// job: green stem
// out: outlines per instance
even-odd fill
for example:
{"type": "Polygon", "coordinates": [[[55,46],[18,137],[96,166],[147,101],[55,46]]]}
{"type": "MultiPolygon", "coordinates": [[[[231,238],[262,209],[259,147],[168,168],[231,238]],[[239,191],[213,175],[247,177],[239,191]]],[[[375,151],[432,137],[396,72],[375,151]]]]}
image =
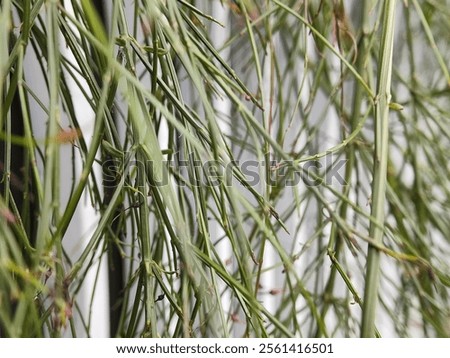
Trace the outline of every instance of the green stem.
{"type": "MultiPolygon", "coordinates": [[[[372,204],[372,209],[371,214],[374,219],[370,224],[369,234],[376,244],[381,244],[383,239],[385,214],[384,210],[386,194],[386,178],[388,159],[389,132],[388,128],[389,122],[389,104],[391,96],[390,90],[391,84],[392,60],[394,33],[395,0],[385,0],[383,12],[383,24],[378,73],[377,96],[375,103],[375,149],[373,165],[372,204]]],[[[380,251],[372,245],[369,245],[367,261],[366,282],[364,297],[363,311],[361,333],[361,337],[374,337],[375,331],[375,323],[376,309],[378,301],[378,291],[380,271],[380,251]]]]}
{"type": "MultiPolygon", "coordinates": [[[[138,175],[139,187],[142,203],[139,208],[140,221],[139,222],[139,236],[141,240],[142,263],[143,267],[143,282],[144,294],[145,316],[145,328],[144,335],[147,337],[155,337],[157,336],[154,291],[154,276],[152,271],[153,261],[151,246],[151,240],[149,220],[149,208],[147,202],[147,194],[149,191],[145,170],[139,170],[138,175]]],[[[142,153],[138,152],[138,162],[146,164],[145,157],[142,153]]]]}
{"type": "Polygon", "coordinates": [[[49,119],[47,133],[48,143],[45,149],[45,165],[44,174],[43,197],[38,227],[36,242],[37,255],[35,264],[38,264],[42,254],[46,247],[51,241],[51,236],[50,227],[54,211],[55,199],[53,196],[57,167],[56,159],[57,161],[58,144],[55,140],[60,119],[59,95],[60,73],[58,39],[57,10],[57,1],[50,1],[47,14],[47,22],[48,40],[47,44],[48,58],[49,94],[49,119]]]}
{"type": "MultiPolygon", "coordinates": [[[[371,0],[365,0],[360,3],[362,32],[357,51],[358,56],[356,62],[355,67],[364,79],[363,75],[366,71],[365,66],[370,49],[369,38],[371,32],[370,25],[370,16],[371,0]]],[[[352,111],[350,123],[350,133],[355,132],[361,120],[361,108],[364,96],[363,88],[359,82],[355,80],[354,87],[354,97],[352,107],[352,111]]],[[[356,149],[354,143],[350,143],[347,152],[347,164],[345,170],[345,181],[347,184],[343,190],[343,195],[348,199],[351,187],[351,183],[356,161],[355,152],[356,149]]],[[[332,297],[337,275],[339,269],[336,265],[331,256],[333,264],[327,285],[326,285],[324,297],[325,297],[324,304],[322,311],[322,317],[325,317],[332,301],[328,299],[332,297]]],[[[333,221],[328,248],[333,251],[337,263],[342,247],[342,242],[336,222],[333,221]]],[[[343,200],[339,211],[339,215],[342,219],[346,220],[348,208],[348,202],[343,200]]],[[[341,278],[345,279],[341,274],[341,278]]]]}

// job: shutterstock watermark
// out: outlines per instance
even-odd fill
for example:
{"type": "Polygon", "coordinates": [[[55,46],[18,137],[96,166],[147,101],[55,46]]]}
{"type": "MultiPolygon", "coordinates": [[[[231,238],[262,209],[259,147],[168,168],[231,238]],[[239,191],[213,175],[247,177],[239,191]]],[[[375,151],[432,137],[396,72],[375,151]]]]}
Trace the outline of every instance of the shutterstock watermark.
{"type": "Polygon", "coordinates": [[[344,179],[344,171],[347,160],[329,155],[320,160],[308,161],[299,164],[294,161],[273,161],[269,162],[253,160],[233,161],[226,163],[214,160],[199,161],[192,156],[185,160],[157,162],[150,160],[144,162],[135,160],[129,162],[125,165],[122,161],[115,159],[105,161],[102,166],[103,172],[103,186],[116,186],[118,180],[122,180],[128,175],[134,175],[139,171],[145,171],[150,181],[150,185],[157,187],[168,185],[174,176],[179,179],[175,181],[179,186],[206,186],[233,185],[240,182],[253,187],[263,184],[275,187],[292,187],[301,184],[312,187],[323,185],[347,185],[344,179]]]}

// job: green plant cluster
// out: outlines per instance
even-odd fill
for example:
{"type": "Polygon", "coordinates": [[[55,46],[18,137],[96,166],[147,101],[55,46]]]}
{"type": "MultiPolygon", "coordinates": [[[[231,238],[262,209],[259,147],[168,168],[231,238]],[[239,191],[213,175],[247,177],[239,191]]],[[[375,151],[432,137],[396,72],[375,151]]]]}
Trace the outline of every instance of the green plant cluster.
{"type": "Polygon", "coordinates": [[[110,335],[120,337],[355,337],[359,336],[450,337],[450,219],[450,196],[448,154],[450,150],[450,43],[450,4],[448,0],[278,1],[122,0],[1,0],[0,5],[0,337],[94,336],[93,308],[103,269],[107,267],[110,335]],[[99,217],[91,231],[77,231],[77,211],[89,206],[99,217]],[[259,162],[256,185],[239,163],[259,162]],[[77,92],[91,116],[86,118],[73,94],[77,92]],[[290,186],[287,179],[297,175],[303,179],[290,186]],[[82,304],[82,291],[88,289],[88,304],[82,304]],[[74,239],[80,253],[72,253],[74,239]],[[95,277],[94,284],[88,284],[87,276],[95,277]]]}

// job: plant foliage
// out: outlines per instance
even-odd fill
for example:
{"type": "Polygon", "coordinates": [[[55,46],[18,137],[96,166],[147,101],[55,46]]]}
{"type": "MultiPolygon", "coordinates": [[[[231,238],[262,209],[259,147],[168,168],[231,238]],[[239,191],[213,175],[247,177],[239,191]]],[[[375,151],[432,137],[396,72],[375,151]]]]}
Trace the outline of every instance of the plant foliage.
{"type": "Polygon", "coordinates": [[[94,336],[92,308],[106,266],[109,303],[110,336],[142,337],[352,337],[359,336],[363,319],[370,335],[449,337],[450,231],[450,198],[448,156],[450,149],[449,1],[428,0],[344,1],[252,0],[240,1],[150,0],[122,1],[2,0],[0,8],[0,337],[94,336]],[[95,226],[81,230],[78,220],[83,209],[95,214],[95,226]],[[366,263],[376,253],[375,280],[369,279],[366,263]],[[377,143],[381,143],[385,170],[376,174],[379,159],[377,143]],[[83,292],[88,290],[88,304],[81,304],[83,292]],[[375,201],[380,215],[371,212],[375,201]],[[394,39],[389,58],[389,37],[394,39]]]}

